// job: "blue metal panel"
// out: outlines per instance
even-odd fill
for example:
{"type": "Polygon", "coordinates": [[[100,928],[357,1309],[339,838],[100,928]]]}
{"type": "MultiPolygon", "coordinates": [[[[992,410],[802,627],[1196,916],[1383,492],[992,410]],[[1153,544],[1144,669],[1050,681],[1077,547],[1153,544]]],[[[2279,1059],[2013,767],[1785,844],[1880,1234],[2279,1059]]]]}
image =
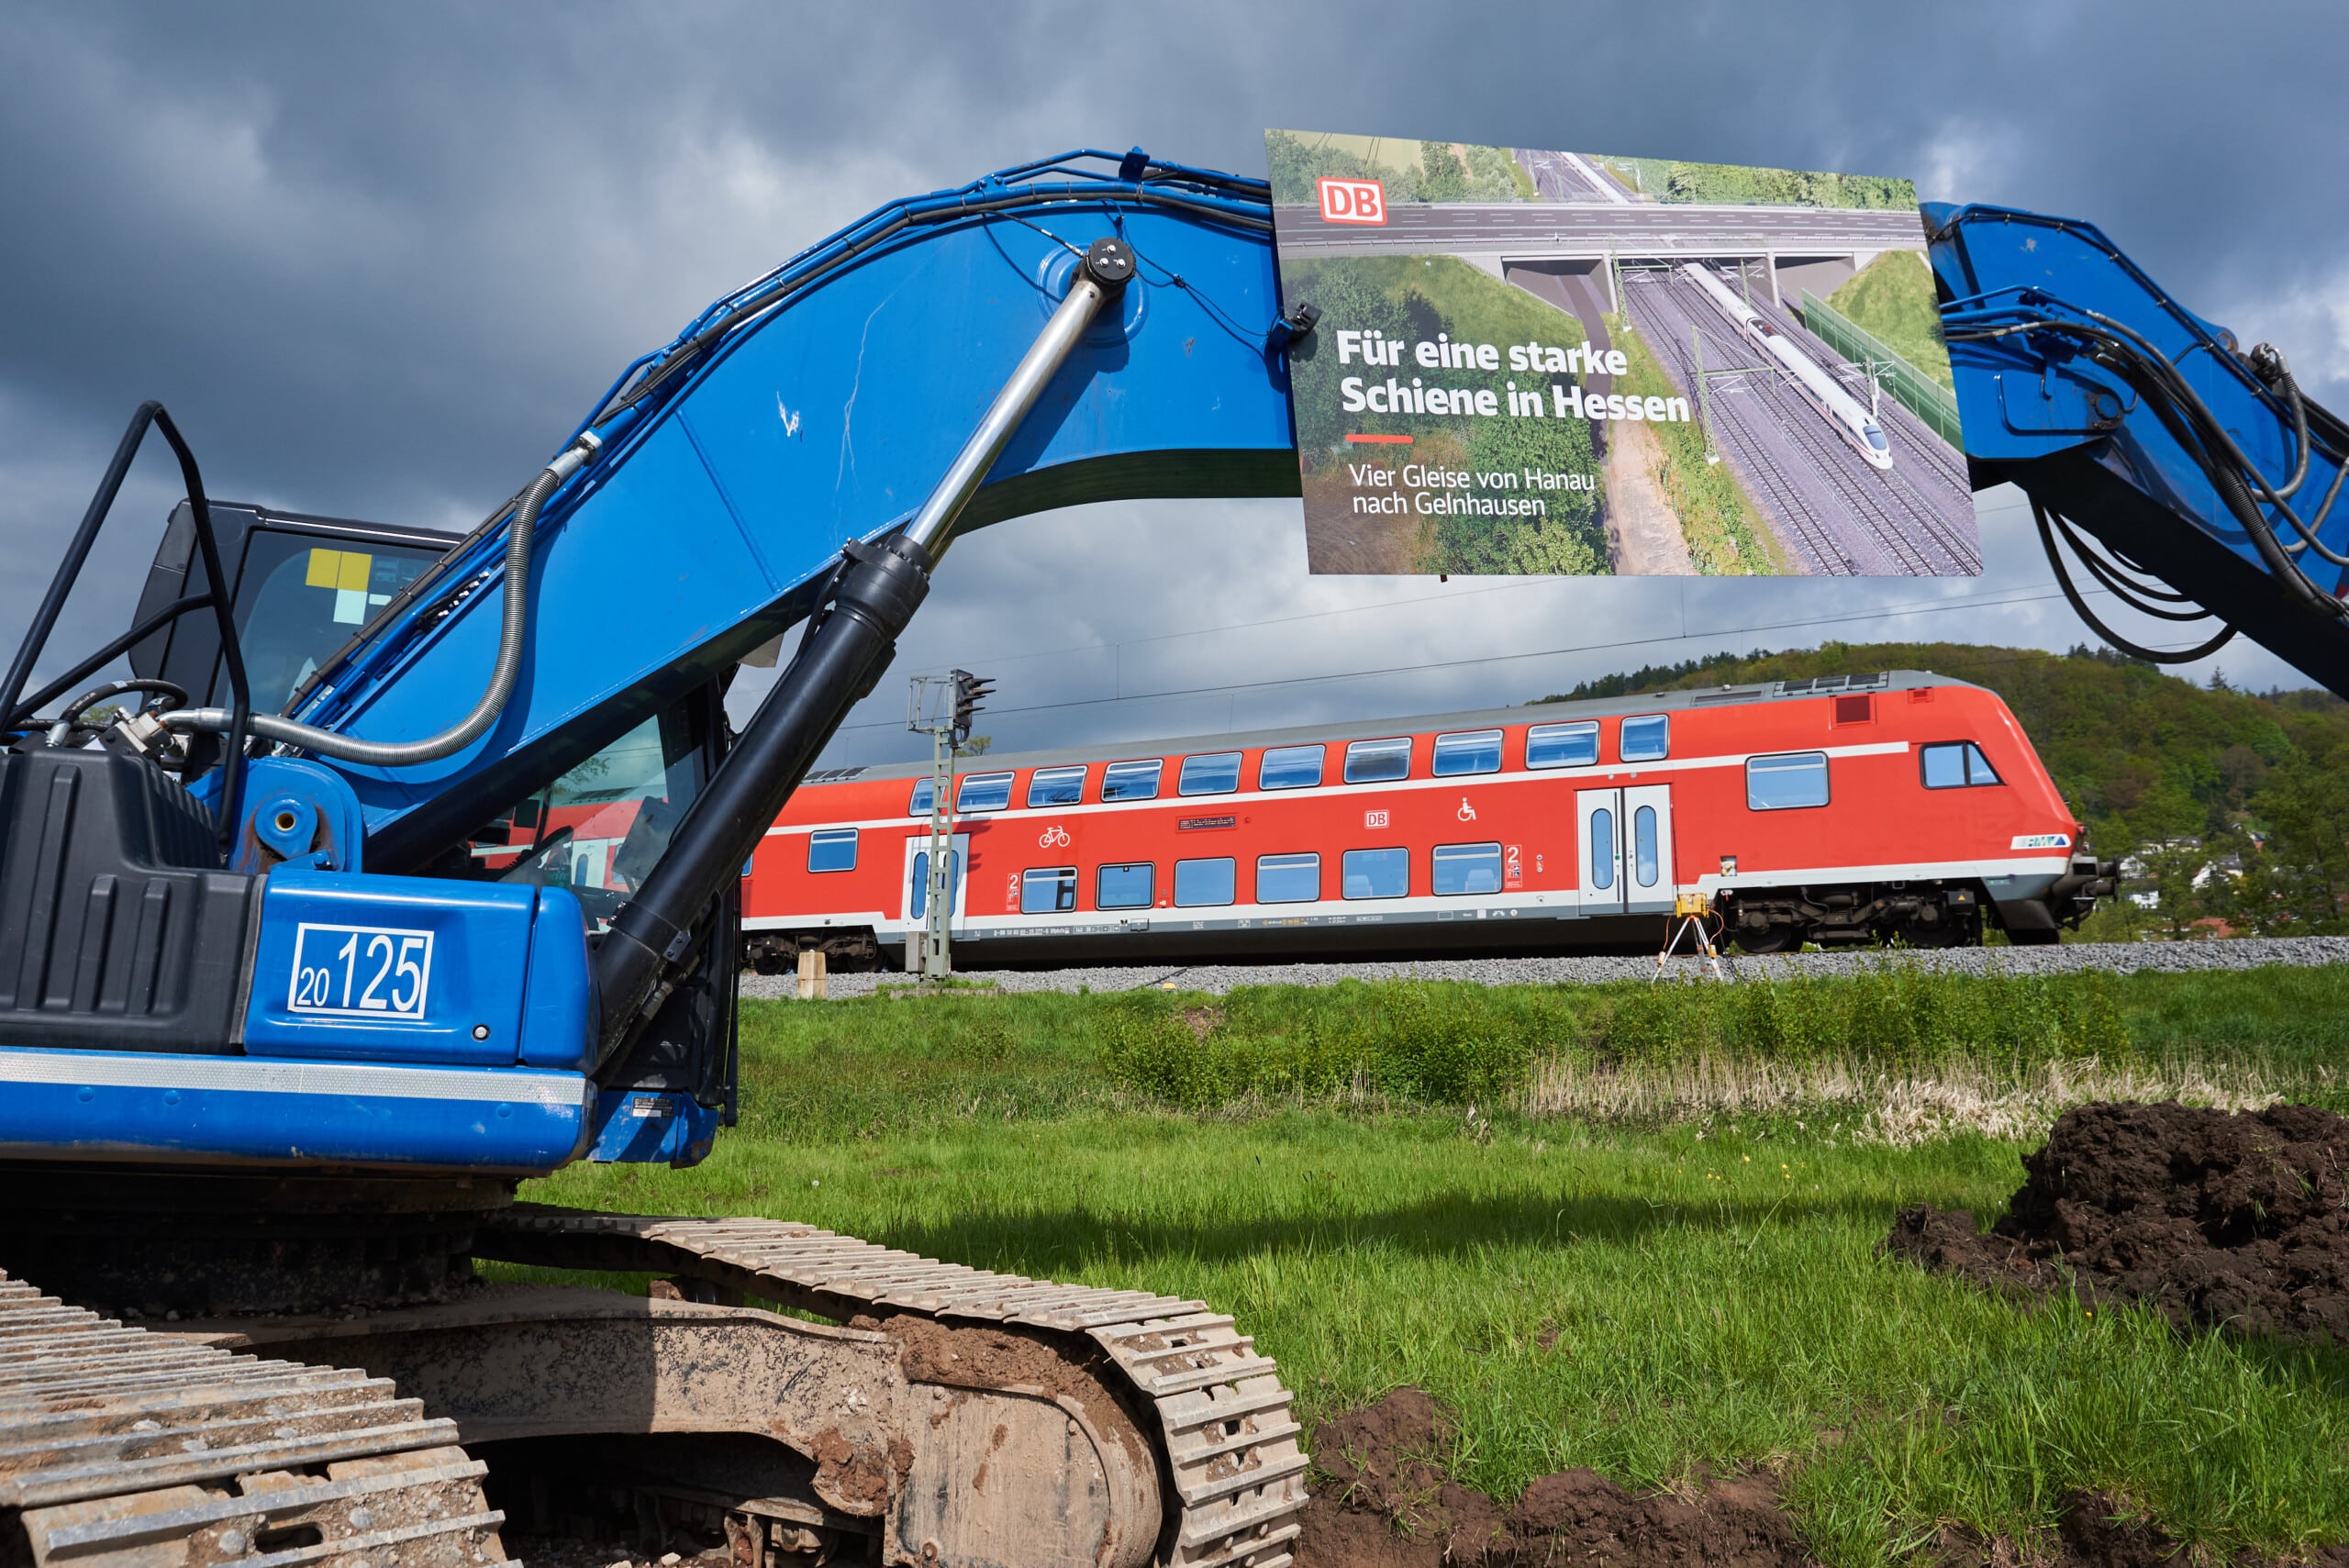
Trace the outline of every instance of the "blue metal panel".
{"type": "MultiPolygon", "coordinates": [[[[1264,186],[1219,176],[1194,190],[1170,182],[1182,172],[1152,164],[1147,181],[1059,177],[1074,171],[1038,165],[880,211],[699,317],[667,354],[690,369],[602,425],[606,450],[545,508],[534,550],[532,648],[506,713],[482,741],[447,761],[392,773],[345,765],[373,835],[423,806],[433,835],[464,830],[456,817],[591,733],[598,743],[787,625],[846,539],[881,536],[918,506],[1049,316],[1085,243],[1116,230],[1141,260],[1120,321],[1099,326],[1047,390],[972,504],[972,523],[1107,495],[1294,493],[1286,362],[1266,342],[1278,298],[1264,186]],[[750,323],[706,346],[687,341],[705,323],[740,317],[750,323]]],[[[479,584],[449,614],[434,592],[357,648],[298,716],[370,740],[412,739],[444,728],[475,700],[491,664],[496,635],[501,527],[453,556],[441,584],[479,584]]]]}
{"type": "Polygon", "coordinates": [[[595,1112],[594,1141],[585,1157],[595,1162],[654,1162],[685,1166],[696,1165],[711,1152],[720,1124],[720,1111],[701,1106],[687,1095],[662,1092],[607,1090],[601,1093],[595,1112]]]}
{"type": "Polygon", "coordinates": [[[593,1085],[578,1074],[529,1071],[410,1067],[139,1052],[50,1051],[0,1049],[0,1156],[222,1160],[260,1163],[414,1166],[543,1174],[573,1158],[589,1133],[593,1085]]]}
{"type": "MultiPolygon", "coordinates": [[[[1943,326],[1952,334],[2069,321],[2115,329],[2171,361],[2259,470],[2280,485],[2298,460],[2290,417],[2282,400],[2250,373],[2231,333],[2184,308],[2091,224],[2004,208],[1928,204],[1933,269],[1946,296],[1943,326]]],[[[1954,336],[1950,350],[1968,455],[1980,462],[2023,462],[2081,449],[2121,482],[2192,521],[2204,534],[2263,574],[2269,571],[2259,551],[2198,464],[2122,377],[2088,359],[2076,338],[2027,328],[1980,341],[1954,336]]],[[[2310,514],[2341,469],[2318,450],[2299,502],[2310,514]]],[[[2340,509],[2317,532],[2334,553],[2349,553],[2349,509],[2340,509]]],[[[2301,565],[2329,588],[2340,573],[2310,554],[2301,565]]],[[[2288,523],[2274,522],[2288,545],[2294,540],[2288,523]]]]}
{"type": "Polygon", "coordinates": [[[577,899],[567,888],[541,888],[531,929],[529,976],[518,1061],[525,1065],[584,1072],[592,1060],[598,1007],[585,937],[585,917],[577,899]]]}
{"type": "MultiPolygon", "coordinates": [[[[254,831],[239,841],[230,862],[231,869],[250,873],[262,870],[259,850],[262,845],[283,861],[315,855],[319,869],[356,872],[363,870],[364,828],[358,803],[344,778],[322,763],[300,758],[267,756],[250,760],[241,788],[244,809],[254,831]]],[[[211,807],[220,783],[217,769],[199,781],[198,795],[211,807]]]]}
{"type": "MultiPolygon", "coordinates": [[[[531,886],[320,872],[285,866],[265,884],[243,1044],[250,1055],[508,1066],[518,1060],[537,888],[531,886]]],[[[567,980],[574,993],[583,986],[575,974],[567,980]]],[[[551,991],[565,983],[551,976],[551,991]]]]}

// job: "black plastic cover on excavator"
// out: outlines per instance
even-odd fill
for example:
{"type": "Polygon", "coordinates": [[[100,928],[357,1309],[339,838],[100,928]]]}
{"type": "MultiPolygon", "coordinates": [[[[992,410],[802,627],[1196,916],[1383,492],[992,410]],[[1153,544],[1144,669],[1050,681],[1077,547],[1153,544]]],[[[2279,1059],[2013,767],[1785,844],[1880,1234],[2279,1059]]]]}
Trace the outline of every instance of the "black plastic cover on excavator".
{"type": "Polygon", "coordinates": [[[217,1053],[233,1051],[259,879],[223,870],[209,813],[151,762],[111,751],[39,748],[0,755],[0,1046],[217,1053]]]}

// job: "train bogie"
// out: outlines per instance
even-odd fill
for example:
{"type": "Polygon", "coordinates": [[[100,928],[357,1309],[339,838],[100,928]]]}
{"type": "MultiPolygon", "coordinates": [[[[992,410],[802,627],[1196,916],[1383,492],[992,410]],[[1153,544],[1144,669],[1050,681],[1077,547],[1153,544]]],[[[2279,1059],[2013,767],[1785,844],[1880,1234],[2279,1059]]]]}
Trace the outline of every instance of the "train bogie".
{"type": "MultiPolygon", "coordinates": [[[[1652,948],[1679,897],[1702,893],[1722,914],[1725,936],[1753,951],[1818,941],[1943,945],[1978,940],[1987,921],[2021,940],[2050,939],[2111,888],[2027,739],[1995,693],[1928,674],[1905,673],[1760,685],[985,760],[958,773],[950,875],[952,937],[963,965],[1652,948]]],[[[744,924],[755,967],[779,967],[805,948],[824,950],[837,967],[899,957],[926,914],[929,842],[927,766],[835,769],[805,784],[759,849],[743,888],[744,924]]]]}

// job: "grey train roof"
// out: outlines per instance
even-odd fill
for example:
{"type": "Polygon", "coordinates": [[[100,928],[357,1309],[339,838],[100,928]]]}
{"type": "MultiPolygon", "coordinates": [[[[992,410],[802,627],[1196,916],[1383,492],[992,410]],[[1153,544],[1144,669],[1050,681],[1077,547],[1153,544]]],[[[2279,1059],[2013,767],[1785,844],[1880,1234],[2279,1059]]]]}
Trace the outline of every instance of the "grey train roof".
{"type": "MultiPolygon", "coordinates": [[[[988,773],[1036,766],[1229,751],[1271,746],[1343,741],[1433,730],[1453,730],[1698,709],[1778,699],[1904,690],[1934,686],[1971,687],[1974,684],[1926,672],[1895,671],[1632,695],[1624,696],[1248,731],[1096,744],[1019,753],[966,755],[957,760],[957,773],[988,773]]],[[[933,770],[925,761],[816,770],[802,782],[812,784],[928,777],[933,770]]]]}

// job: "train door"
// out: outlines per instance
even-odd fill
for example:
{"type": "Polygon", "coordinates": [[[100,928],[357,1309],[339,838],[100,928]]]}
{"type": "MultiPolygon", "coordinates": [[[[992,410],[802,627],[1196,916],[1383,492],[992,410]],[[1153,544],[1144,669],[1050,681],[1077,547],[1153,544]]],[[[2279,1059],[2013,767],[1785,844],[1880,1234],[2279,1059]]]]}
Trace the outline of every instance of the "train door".
{"type": "Polygon", "coordinates": [[[1583,915],[1622,913],[1626,908],[1622,820],[1624,790],[1619,789],[1580,790],[1576,795],[1580,905],[1583,915]]]}
{"type": "Polygon", "coordinates": [[[1670,909],[1674,898],[1670,792],[1669,784],[1577,791],[1577,835],[1581,912],[1587,916],[1670,909]]]}
{"type": "MultiPolygon", "coordinates": [[[[911,835],[906,843],[903,908],[903,917],[908,929],[919,926],[927,912],[930,838],[926,832],[911,835]]],[[[965,918],[966,906],[963,871],[969,857],[969,834],[952,834],[948,864],[949,895],[948,903],[950,929],[960,927],[965,918]]]]}
{"type": "Polygon", "coordinates": [[[1621,827],[1626,906],[1631,912],[1670,911],[1675,898],[1669,784],[1630,786],[1623,790],[1621,827]]]}

